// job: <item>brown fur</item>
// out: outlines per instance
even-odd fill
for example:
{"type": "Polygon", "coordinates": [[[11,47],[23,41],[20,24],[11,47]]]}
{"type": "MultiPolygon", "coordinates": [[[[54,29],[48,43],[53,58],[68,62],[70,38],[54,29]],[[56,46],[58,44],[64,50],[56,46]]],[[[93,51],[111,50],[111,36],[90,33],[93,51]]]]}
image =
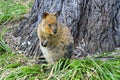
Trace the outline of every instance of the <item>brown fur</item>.
{"type": "Polygon", "coordinates": [[[73,38],[68,28],[63,24],[61,24],[58,22],[57,21],[55,14],[49,14],[45,15],[43,14],[42,20],[40,24],[38,26],[38,30],[37,28],[38,32],[37,31],[38,35],[38,36],[40,40],[40,47],[42,52],[48,63],[52,64],[60,59],[64,57],[69,58],[70,58],[72,53],[73,47],[73,42],[74,44],[73,38]],[[52,31],[56,30],[57,32],[55,33],[52,31]]]}

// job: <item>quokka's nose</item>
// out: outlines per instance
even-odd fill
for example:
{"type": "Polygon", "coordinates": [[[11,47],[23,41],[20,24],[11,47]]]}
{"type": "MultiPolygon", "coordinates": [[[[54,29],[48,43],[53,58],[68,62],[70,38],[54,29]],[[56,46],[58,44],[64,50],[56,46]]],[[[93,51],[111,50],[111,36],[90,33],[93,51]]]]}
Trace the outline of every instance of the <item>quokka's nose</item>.
{"type": "Polygon", "coordinates": [[[56,34],[57,32],[57,30],[53,30],[53,33],[56,34]]]}

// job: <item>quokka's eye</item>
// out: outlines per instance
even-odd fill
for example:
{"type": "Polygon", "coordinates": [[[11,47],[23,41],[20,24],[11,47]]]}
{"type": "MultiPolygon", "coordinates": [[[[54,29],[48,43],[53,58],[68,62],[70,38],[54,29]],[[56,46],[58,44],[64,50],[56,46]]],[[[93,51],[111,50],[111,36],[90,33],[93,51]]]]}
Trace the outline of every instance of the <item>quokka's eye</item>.
{"type": "Polygon", "coordinates": [[[47,25],[50,27],[53,25],[49,24],[47,25]]]}

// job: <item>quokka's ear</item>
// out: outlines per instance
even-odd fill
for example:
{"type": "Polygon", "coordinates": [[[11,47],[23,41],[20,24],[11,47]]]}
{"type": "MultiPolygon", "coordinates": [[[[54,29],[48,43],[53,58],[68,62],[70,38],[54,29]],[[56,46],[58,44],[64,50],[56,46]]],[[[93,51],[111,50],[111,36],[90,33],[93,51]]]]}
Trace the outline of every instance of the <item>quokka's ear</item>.
{"type": "Polygon", "coordinates": [[[43,12],[42,18],[47,18],[45,17],[49,14],[47,12],[43,12]]]}
{"type": "Polygon", "coordinates": [[[60,11],[56,11],[58,12],[53,13],[57,18],[60,14],[60,11]]]}

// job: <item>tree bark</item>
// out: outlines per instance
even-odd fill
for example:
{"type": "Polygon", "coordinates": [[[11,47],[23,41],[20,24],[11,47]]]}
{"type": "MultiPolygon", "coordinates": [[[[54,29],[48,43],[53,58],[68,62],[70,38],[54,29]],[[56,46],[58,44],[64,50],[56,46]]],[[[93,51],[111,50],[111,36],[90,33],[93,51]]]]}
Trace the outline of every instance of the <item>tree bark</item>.
{"type": "Polygon", "coordinates": [[[14,33],[13,35],[17,37],[20,36],[21,38],[21,44],[17,47],[19,47],[19,49],[24,51],[26,55],[30,56],[41,54],[41,52],[39,48],[39,42],[36,31],[37,27],[41,20],[41,16],[44,11],[51,13],[55,12],[60,11],[60,15],[58,17],[58,21],[67,25],[71,31],[72,34],[74,38],[75,44],[76,49],[74,49],[78,52],[76,53],[81,55],[81,53],[85,55],[89,53],[90,54],[95,54],[110,51],[114,50],[116,47],[120,47],[120,0],[35,0],[31,12],[29,13],[29,17],[28,17],[23,21],[22,21],[17,29],[14,33]]]}

